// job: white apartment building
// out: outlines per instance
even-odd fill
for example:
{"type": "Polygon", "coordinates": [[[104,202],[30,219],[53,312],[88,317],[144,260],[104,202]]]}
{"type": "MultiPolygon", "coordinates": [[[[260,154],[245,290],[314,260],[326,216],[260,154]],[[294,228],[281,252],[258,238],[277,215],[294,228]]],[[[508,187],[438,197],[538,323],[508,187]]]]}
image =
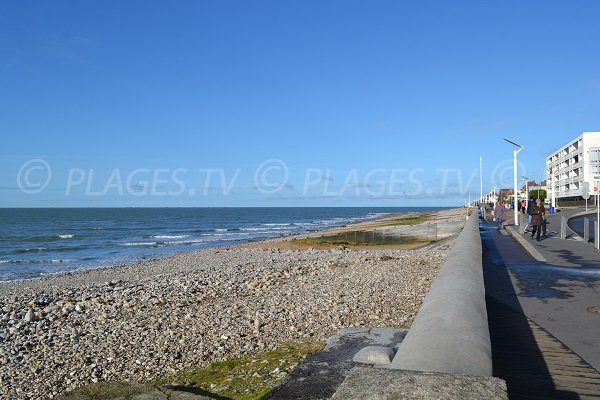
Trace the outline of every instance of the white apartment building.
{"type": "Polygon", "coordinates": [[[594,195],[594,180],[600,180],[600,132],[585,132],[580,135],[561,147],[546,158],[546,170],[548,193],[549,200],[552,195],[552,191],[555,190],[555,198],[558,200],[574,200],[581,199],[582,193],[582,182],[588,182],[589,186],[590,194],[594,195]]]}

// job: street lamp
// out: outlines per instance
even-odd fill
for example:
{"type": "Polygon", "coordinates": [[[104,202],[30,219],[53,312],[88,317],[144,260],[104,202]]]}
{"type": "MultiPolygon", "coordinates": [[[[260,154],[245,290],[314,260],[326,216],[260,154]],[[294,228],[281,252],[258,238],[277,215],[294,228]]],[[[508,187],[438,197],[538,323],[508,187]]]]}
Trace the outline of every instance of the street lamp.
{"type": "MultiPolygon", "coordinates": [[[[536,175],[536,171],[532,171],[532,174],[534,174],[534,184],[535,182],[537,187],[536,175]]],[[[538,186],[537,195],[537,199],[541,198],[539,197],[540,191],[540,186],[538,186]]]]}
{"type": "Polygon", "coordinates": [[[556,206],[555,195],[555,181],[554,176],[555,178],[553,167],[551,164],[550,169],[551,179],[552,191],[551,206],[554,211],[556,206]]]}
{"type": "Polygon", "coordinates": [[[528,184],[529,178],[524,176],[521,177],[524,179],[525,179],[525,183],[526,199],[526,204],[528,203],[529,199],[529,191],[528,184]]]}
{"type": "Polygon", "coordinates": [[[480,156],[480,198],[483,203],[483,192],[482,175],[482,156],[480,156]]]}
{"type": "Polygon", "coordinates": [[[502,138],[507,142],[519,148],[513,151],[514,159],[514,222],[515,226],[519,225],[518,219],[517,200],[517,192],[518,186],[517,171],[518,167],[517,160],[517,156],[520,151],[523,150],[523,146],[513,141],[506,138],[502,138]]]}

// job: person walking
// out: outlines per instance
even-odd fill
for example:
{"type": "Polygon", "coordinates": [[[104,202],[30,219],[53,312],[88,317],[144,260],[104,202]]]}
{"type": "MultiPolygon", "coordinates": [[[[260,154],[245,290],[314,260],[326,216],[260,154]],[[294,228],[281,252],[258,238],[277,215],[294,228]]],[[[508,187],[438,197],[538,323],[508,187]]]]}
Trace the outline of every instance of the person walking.
{"type": "Polygon", "coordinates": [[[523,233],[524,235],[527,231],[527,228],[531,225],[532,221],[532,216],[531,211],[534,205],[534,201],[533,197],[530,197],[529,202],[528,200],[526,210],[528,217],[528,221],[526,225],[525,225],[523,229],[523,233]]]}
{"type": "Polygon", "coordinates": [[[498,202],[494,210],[494,215],[498,228],[496,229],[501,230],[503,226],[503,224],[502,226],[505,211],[504,204],[500,202],[498,202]]]}
{"type": "Polygon", "coordinates": [[[542,203],[541,199],[537,199],[536,204],[531,208],[531,212],[532,218],[531,222],[533,226],[531,237],[532,238],[537,234],[536,240],[540,242],[540,237],[545,213],[545,209],[542,203]]]}

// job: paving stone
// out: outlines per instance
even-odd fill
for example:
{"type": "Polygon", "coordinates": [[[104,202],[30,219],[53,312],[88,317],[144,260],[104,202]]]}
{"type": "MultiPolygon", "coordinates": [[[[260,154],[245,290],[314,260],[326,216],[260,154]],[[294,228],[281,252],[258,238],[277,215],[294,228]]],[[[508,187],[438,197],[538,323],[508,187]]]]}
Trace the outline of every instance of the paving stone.
{"type": "Polygon", "coordinates": [[[331,400],[457,400],[508,400],[505,382],[498,378],[429,373],[422,372],[361,367],[354,370],[338,388],[331,400]]]}

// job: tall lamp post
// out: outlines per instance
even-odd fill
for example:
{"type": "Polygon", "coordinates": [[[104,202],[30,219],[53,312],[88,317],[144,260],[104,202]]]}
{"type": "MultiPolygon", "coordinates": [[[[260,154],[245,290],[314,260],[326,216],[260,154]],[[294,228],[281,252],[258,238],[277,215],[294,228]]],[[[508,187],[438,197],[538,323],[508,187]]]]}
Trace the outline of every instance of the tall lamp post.
{"type": "Polygon", "coordinates": [[[480,156],[480,197],[482,203],[483,201],[483,192],[482,175],[482,156],[480,156]]]}
{"type": "Polygon", "coordinates": [[[517,147],[513,152],[514,160],[514,199],[514,222],[515,226],[519,225],[518,217],[517,202],[517,194],[518,186],[517,171],[518,169],[517,156],[520,151],[523,150],[523,146],[507,138],[502,138],[507,142],[517,147]]]}
{"type": "Polygon", "coordinates": [[[551,179],[552,193],[551,202],[551,206],[554,211],[556,207],[555,192],[555,186],[554,171],[552,165],[550,167],[551,179]]]}
{"type": "Polygon", "coordinates": [[[527,205],[529,201],[529,191],[528,184],[529,178],[522,176],[523,179],[525,179],[525,185],[526,198],[525,200],[527,205]]]}

